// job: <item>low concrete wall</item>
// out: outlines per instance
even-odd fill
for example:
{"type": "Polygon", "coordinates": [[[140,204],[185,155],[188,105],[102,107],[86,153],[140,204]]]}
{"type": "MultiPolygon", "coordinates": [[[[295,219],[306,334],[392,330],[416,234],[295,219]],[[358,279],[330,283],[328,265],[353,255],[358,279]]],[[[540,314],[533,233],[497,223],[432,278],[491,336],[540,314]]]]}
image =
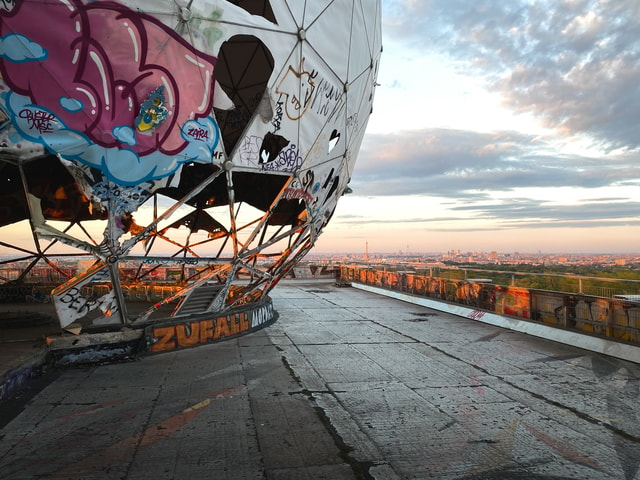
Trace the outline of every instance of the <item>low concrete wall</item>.
{"type": "Polygon", "coordinates": [[[640,346],[640,303],[586,295],[502,286],[476,281],[455,280],[421,275],[405,272],[395,272],[349,266],[342,266],[340,272],[339,282],[355,282],[381,289],[409,294],[434,300],[438,303],[445,302],[466,307],[472,311],[492,313],[508,318],[514,317],[553,327],[557,331],[562,329],[586,334],[593,337],[640,346]]]}
{"type": "Polygon", "coordinates": [[[418,305],[515,331],[569,345],[640,364],[640,347],[601,338],[568,330],[541,324],[535,322],[506,317],[501,315],[445,302],[380,288],[354,282],[353,287],[374,293],[387,296],[418,305]]]}
{"type": "Polygon", "coordinates": [[[212,343],[238,336],[258,330],[276,321],[278,314],[273,308],[271,297],[267,297],[256,303],[247,304],[222,315],[211,313],[186,317],[182,319],[176,318],[163,322],[157,322],[145,328],[144,334],[146,351],[150,353],[158,353],[193,347],[200,345],[212,343]]]}

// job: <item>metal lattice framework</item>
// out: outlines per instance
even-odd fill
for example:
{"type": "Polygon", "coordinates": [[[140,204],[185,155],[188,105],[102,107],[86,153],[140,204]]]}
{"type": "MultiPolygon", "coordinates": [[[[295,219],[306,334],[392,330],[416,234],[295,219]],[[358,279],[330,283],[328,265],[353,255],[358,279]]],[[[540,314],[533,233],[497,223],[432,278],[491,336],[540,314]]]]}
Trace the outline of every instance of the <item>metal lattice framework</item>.
{"type": "Polygon", "coordinates": [[[158,316],[219,312],[260,299],[307,253],[330,218],[347,187],[371,110],[381,49],[379,0],[316,0],[309,2],[274,0],[190,0],[93,1],[19,0],[0,7],[0,140],[0,224],[4,233],[1,246],[27,265],[12,282],[19,286],[44,263],[54,271],[52,297],[62,326],[145,323],[158,316]],[[65,268],[64,257],[85,258],[78,270],[65,268]],[[151,299],[153,306],[132,304],[132,300],[151,299]]]}

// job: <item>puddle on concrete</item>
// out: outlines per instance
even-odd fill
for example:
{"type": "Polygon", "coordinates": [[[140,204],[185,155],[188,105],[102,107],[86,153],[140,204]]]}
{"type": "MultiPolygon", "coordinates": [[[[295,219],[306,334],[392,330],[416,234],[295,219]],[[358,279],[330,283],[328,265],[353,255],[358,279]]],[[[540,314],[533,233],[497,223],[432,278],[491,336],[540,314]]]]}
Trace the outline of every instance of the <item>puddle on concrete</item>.
{"type": "Polygon", "coordinates": [[[415,322],[426,322],[428,321],[428,317],[436,316],[438,314],[436,313],[430,312],[428,312],[423,313],[412,313],[410,314],[419,318],[412,318],[404,321],[415,322]]]}

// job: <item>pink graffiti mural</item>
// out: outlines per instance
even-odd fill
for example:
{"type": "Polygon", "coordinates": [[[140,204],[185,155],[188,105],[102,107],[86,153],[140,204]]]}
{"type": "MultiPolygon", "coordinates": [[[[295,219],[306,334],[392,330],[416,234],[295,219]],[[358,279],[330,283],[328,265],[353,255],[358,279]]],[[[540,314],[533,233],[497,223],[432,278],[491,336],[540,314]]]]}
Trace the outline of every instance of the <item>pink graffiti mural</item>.
{"type": "Polygon", "coordinates": [[[12,93],[5,106],[24,137],[45,144],[50,150],[101,168],[126,183],[168,175],[176,168],[170,157],[182,153],[185,161],[210,159],[217,140],[217,126],[209,116],[212,108],[215,58],[198,51],[157,19],[112,2],[83,3],[77,0],[53,0],[49,2],[19,2],[0,11],[0,73],[12,93]],[[128,171],[123,167],[110,168],[108,160],[125,158],[128,163],[145,162],[147,166],[128,171]],[[48,25],[43,28],[43,18],[48,25]]]}

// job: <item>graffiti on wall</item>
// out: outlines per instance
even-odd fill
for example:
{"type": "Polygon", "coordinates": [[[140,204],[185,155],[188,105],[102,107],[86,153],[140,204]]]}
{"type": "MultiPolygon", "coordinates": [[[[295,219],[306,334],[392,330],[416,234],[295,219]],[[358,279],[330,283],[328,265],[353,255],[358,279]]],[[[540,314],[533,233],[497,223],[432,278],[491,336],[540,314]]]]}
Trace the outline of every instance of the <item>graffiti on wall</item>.
{"type": "Polygon", "coordinates": [[[299,68],[289,65],[286,73],[276,88],[275,93],[285,100],[278,103],[284,104],[284,109],[287,116],[290,120],[299,120],[306,112],[311,104],[315,89],[315,80],[316,72],[304,70],[304,58],[299,68]]]}
{"type": "Polygon", "coordinates": [[[251,309],[245,309],[237,312],[210,318],[180,322],[174,322],[168,325],[153,325],[145,330],[147,349],[152,353],[157,353],[192,347],[211,343],[237,336],[259,329],[272,323],[277,319],[277,315],[270,300],[263,302],[258,306],[251,309]]]}
{"type": "Polygon", "coordinates": [[[271,147],[265,147],[268,138],[274,139],[275,136],[268,132],[264,138],[254,135],[250,135],[243,137],[239,150],[239,156],[243,163],[247,165],[265,172],[292,172],[298,169],[302,166],[303,160],[295,144],[291,144],[283,137],[279,137],[283,141],[275,140],[271,140],[277,143],[271,147]]]}
{"type": "Polygon", "coordinates": [[[94,312],[101,317],[110,318],[110,323],[121,321],[120,310],[113,290],[107,282],[110,278],[109,271],[105,265],[96,264],[84,273],[71,280],[67,283],[53,290],[51,296],[60,321],[60,325],[64,328],[94,312]],[[91,287],[95,284],[102,284],[100,289],[91,287]]]}
{"type": "Polygon", "coordinates": [[[9,90],[4,97],[3,108],[23,138],[43,145],[53,152],[103,171],[109,179],[122,185],[130,185],[171,175],[185,162],[210,162],[219,140],[219,129],[211,114],[213,103],[215,58],[197,50],[175,32],[153,17],[115,3],[54,0],[50,2],[27,2],[5,3],[0,12],[0,73],[9,90]],[[46,16],[50,28],[44,28],[32,19],[46,16]]]}
{"type": "Polygon", "coordinates": [[[295,121],[300,119],[307,111],[311,110],[325,118],[331,118],[344,104],[345,100],[344,89],[333,85],[328,79],[320,77],[317,71],[305,69],[305,59],[303,58],[300,66],[289,65],[285,74],[275,89],[275,93],[281,96],[277,103],[281,111],[284,107],[284,112],[289,119],[295,121]]]}
{"type": "Polygon", "coordinates": [[[495,309],[496,313],[516,316],[522,318],[530,318],[530,291],[527,289],[510,287],[506,288],[500,288],[495,290],[495,309]]]}
{"type": "Polygon", "coordinates": [[[486,283],[455,280],[403,272],[388,272],[366,268],[343,266],[340,271],[340,280],[348,282],[354,281],[374,286],[396,290],[472,307],[474,308],[467,318],[480,319],[487,311],[534,321],[640,344],[640,303],[585,295],[503,286],[486,283]]]}
{"type": "Polygon", "coordinates": [[[287,148],[279,152],[275,159],[269,162],[261,162],[261,167],[263,171],[268,171],[291,172],[295,171],[301,167],[303,163],[303,159],[298,150],[297,146],[293,144],[289,144],[287,148]]]}

